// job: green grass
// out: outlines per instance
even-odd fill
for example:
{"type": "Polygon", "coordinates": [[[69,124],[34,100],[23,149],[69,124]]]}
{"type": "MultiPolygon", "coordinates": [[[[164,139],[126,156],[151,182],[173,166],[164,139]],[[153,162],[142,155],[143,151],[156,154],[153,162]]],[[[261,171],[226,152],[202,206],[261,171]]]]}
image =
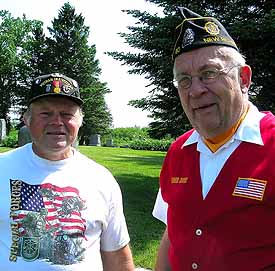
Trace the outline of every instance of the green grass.
{"type": "MultiPolygon", "coordinates": [[[[122,191],[124,203],[124,210],[131,239],[131,246],[136,266],[153,269],[159,244],[165,225],[153,218],[151,214],[158,189],[158,179],[165,152],[135,150],[119,148],[80,146],[79,151],[109,169],[115,177],[120,185],[122,191]]],[[[0,148],[0,152],[8,150],[8,148],[0,148]]]]}
{"type": "Polygon", "coordinates": [[[13,148],[5,147],[0,147],[0,153],[3,152],[5,152],[12,149],[13,148]]]}
{"type": "Polygon", "coordinates": [[[94,147],[80,146],[80,151],[109,169],[115,177],[119,183],[123,194],[124,204],[124,209],[130,235],[131,239],[131,246],[136,266],[153,269],[158,248],[159,241],[162,235],[164,229],[164,225],[153,218],[151,214],[159,185],[158,180],[160,170],[165,153],[164,152],[146,151],[117,148],[94,147]]]}

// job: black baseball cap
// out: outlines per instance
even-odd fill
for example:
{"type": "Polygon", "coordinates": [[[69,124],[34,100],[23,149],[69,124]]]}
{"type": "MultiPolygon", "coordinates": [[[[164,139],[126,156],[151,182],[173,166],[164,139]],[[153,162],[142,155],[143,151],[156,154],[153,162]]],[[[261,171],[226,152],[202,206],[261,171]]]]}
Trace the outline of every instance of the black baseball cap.
{"type": "Polygon", "coordinates": [[[36,100],[41,98],[50,96],[55,97],[66,97],[81,106],[83,104],[83,100],[80,97],[80,93],[78,84],[75,80],[68,77],[62,74],[56,73],[51,73],[53,74],[48,74],[36,77],[33,81],[30,92],[30,97],[28,103],[29,105],[36,100]]]}
{"type": "Polygon", "coordinates": [[[216,19],[212,17],[203,17],[196,13],[184,7],[178,7],[183,20],[176,28],[176,40],[172,56],[173,61],[178,55],[199,48],[214,45],[220,45],[232,47],[238,51],[238,47],[223,25],[216,19]]]}

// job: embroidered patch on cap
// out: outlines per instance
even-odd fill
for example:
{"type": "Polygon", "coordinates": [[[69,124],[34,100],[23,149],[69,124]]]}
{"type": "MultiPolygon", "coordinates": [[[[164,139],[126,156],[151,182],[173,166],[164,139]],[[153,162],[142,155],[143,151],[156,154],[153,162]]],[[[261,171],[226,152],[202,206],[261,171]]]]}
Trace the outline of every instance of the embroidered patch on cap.
{"type": "Polygon", "coordinates": [[[29,100],[28,102],[29,104],[38,99],[43,97],[50,96],[54,97],[61,96],[71,99],[79,105],[83,105],[83,101],[80,97],[80,92],[78,84],[75,80],[64,75],[57,73],[51,73],[53,74],[48,74],[40,76],[34,79],[30,91],[29,100]]]}
{"type": "Polygon", "coordinates": [[[237,182],[233,192],[232,195],[235,196],[253,199],[262,201],[264,196],[265,189],[266,187],[267,181],[254,179],[250,178],[239,178],[237,182]]]}
{"type": "Polygon", "coordinates": [[[178,7],[183,20],[180,24],[176,27],[175,32],[176,39],[172,56],[173,61],[179,55],[186,52],[203,47],[214,45],[228,46],[233,48],[238,51],[238,47],[223,25],[215,18],[206,16],[206,17],[200,15],[184,7],[178,7]]]}

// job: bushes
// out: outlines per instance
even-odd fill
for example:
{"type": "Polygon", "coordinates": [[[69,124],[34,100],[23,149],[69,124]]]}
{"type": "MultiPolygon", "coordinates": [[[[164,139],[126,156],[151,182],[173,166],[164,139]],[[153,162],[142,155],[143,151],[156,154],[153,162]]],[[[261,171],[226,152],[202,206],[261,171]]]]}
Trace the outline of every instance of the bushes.
{"type": "MultiPolygon", "coordinates": [[[[112,138],[114,147],[125,147],[137,150],[142,150],[163,151],[167,151],[169,147],[173,140],[172,138],[168,137],[164,139],[159,140],[150,138],[148,134],[148,128],[139,128],[135,127],[133,128],[115,128],[110,131],[109,135],[103,136],[101,141],[103,146],[105,146],[108,139],[112,138]]],[[[5,139],[1,142],[0,146],[14,148],[18,146],[18,137],[17,139],[18,131],[13,129],[5,139]]]]}
{"type": "Polygon", "coordinates": [[[133,127],[129,127],[127,128],[117,128],[111,129],[107,135],[102,136],[101,141],[103,145],[105,145],[108,139],[112,138],[113,142],[113,145],[117,147],[128,146],[131,141],[136,140],[141,140],[148,139],[149,137],[147,130],[149,129],[145,128],[133,127]]]}
{"type": "Polygon", "coordinates": [[[167,151],[170,145],[173,140],[169,137],[159,140],[150,138],[148,132],[148,128],[131,127],[129,128],[116,128],[112,129],[108,135],[103,136],[102,141],[102,145],[105,146],[108,139],[112,138],[114,147],[125,147],[137,150],[142,150],[163,151],[167,151]]]}
{"type": "Polygon", "coordinates": [[[18,131],[14,129],[15,130],[11,130],[8,136],[5,137],[1,142],[0,146],[2,147],[6,147],[13,148],[17,147],[18,142],[18,138],[17,135],[18,131]]]}
{"type": "Polygon", "coordinates": [[[139,150],[144,150],[161,151],[167,151],[173,140],[171,139],[165,139],[161,140],[153,139],[146,139],[144,140],[134,140],[129,143],[129,148],[139,150]]]}

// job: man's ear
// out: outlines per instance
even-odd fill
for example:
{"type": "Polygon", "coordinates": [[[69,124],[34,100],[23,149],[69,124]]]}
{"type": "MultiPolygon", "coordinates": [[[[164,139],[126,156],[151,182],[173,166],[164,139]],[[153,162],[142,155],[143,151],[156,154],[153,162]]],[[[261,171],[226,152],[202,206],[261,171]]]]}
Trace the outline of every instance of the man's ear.
{"type": "Polygon", "coordinates": [[[247,93],[249,88],[251,84],[252,71],[250,66],[248,65],[244,65],[246,66],[241,67],[240,74],[240,86],[243,93],[247,93]]]}
{"type": "Polygon", "coordinates": [[[26,113],[24,113],[23,118],[24,123],[28,128],[30,124],[30,117],[28,117],[26,113]]]}

